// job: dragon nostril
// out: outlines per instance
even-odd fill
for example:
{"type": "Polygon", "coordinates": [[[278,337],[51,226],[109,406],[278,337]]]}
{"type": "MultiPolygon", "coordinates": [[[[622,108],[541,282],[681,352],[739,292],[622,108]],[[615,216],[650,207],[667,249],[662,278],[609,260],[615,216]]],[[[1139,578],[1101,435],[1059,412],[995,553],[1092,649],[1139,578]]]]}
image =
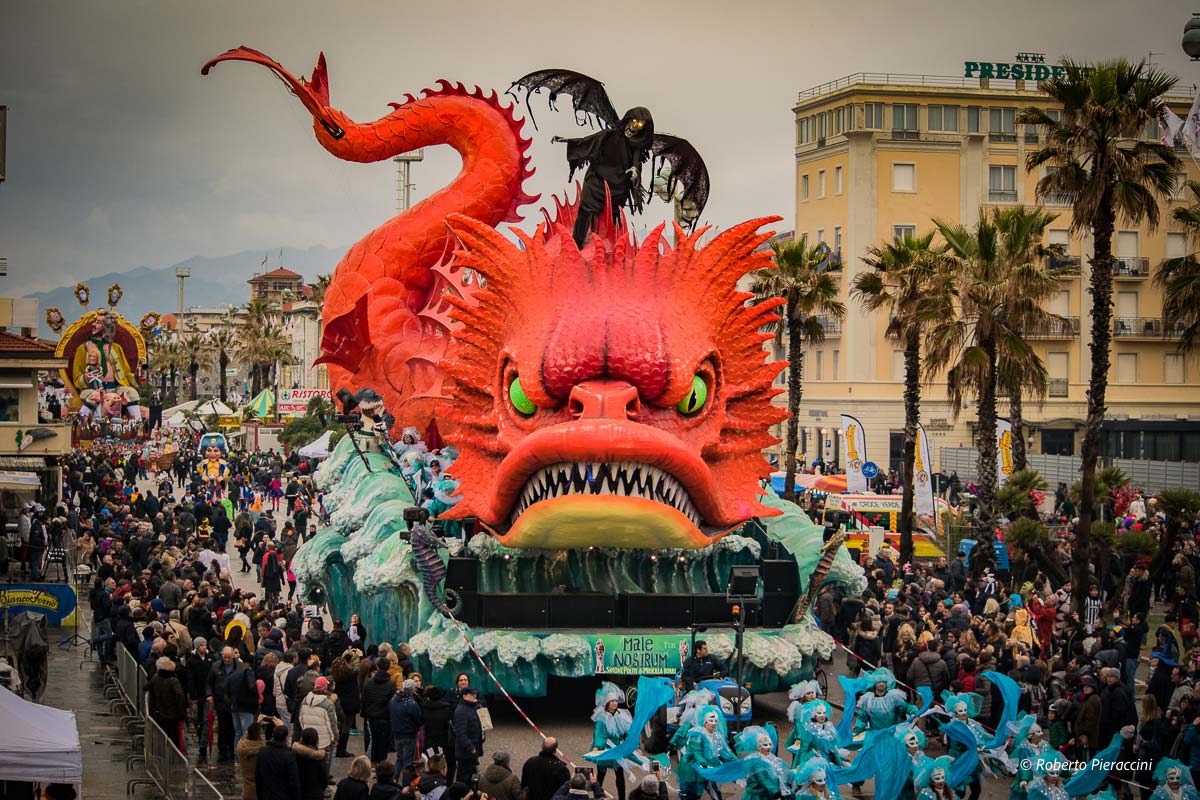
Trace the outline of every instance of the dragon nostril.
{"type": "Polygon", "coordinates": [[[583,403],[577,397],[572,397],[569,401],[569,411],[574,418],[578,419],[583,415],[584,411],[583,403]]]}

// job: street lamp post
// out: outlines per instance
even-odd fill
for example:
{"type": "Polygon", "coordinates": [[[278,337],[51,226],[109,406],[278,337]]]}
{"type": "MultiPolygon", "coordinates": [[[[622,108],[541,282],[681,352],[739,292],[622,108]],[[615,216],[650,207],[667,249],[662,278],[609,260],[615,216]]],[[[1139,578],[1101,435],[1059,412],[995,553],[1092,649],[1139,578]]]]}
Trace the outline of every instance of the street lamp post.
{"type": "Polygon", "coordinates": [[[1183,51],[1193,60],[1200,60],[1200,14],[1193,14],[1190,20],[1185,24],[1183,36],[1181,44],[1183,51]]]}

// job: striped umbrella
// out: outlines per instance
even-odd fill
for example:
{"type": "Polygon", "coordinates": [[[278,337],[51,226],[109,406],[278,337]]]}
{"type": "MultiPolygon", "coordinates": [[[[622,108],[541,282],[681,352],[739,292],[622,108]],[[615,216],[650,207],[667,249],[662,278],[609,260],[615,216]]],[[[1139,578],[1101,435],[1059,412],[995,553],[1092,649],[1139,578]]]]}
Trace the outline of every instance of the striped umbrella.
{"type": "Polygon", "coordinates": [[[264,389],[243,408],[254,417],[260,419],[265,419],[272,414],[275,404],[275,399],[273,393],[268,389],[264,389]]]}

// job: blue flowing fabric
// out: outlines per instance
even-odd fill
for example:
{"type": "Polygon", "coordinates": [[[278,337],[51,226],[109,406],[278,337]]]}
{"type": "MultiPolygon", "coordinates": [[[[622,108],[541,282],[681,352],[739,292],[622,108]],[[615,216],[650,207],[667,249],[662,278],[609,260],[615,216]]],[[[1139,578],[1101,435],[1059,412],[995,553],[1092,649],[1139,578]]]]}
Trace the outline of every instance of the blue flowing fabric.
{"type": "Polygon", "coordinates": [[[651,677],[641,676],[638,680],[636,709],[626,738],[621,744],[599,753],[584,755],[584,758],[594,762],[607,761],[618,761],[629,757],[640,746],[640,735],[652,716],[662,707],[668,704],[674,697],[674,689],[669,679],[664,677],[651,677]]]}
{"type": "Polygon", "coordinates": [[[838,680],[842,687],[845,695],[843,716],[837,727],[839,742],[843,747],[853,739],[852,729],[856,710],[858,695],[873,685],[872,679],[863,677],[857,678],[850,678],[846,676],[838,676],[838,680]]]}
{"type": "Polygon", "coordinates": [[[697,769],[697,772],[707,781],[718,783],[729,783],[747,778],[750,766],[750,758],[743,758],[721,764],[717,767],[697,769]]]}
{"type": "Polygon", "coordinates": [[[1111,764],[1118,760],[1124,740],[1120,733],[1116,733],[1107,747],[1098,753],[1090,760],[1085,768],[1080,771],[1064,784],[1065,789],[1072,797],[1086,795],[1096,791],[1111,771],[1109,767],[1101,764],[1111,764]]]}
{"type": "Polygon", "coordinates": [[[949,739],[959,742],[967,749],[954,762],[947,779],[948,784],[953,788],[962,786],[969,782],[980,764],[979,747],[976,737],[969,727],[959,720],[952,720],[941,725],[941,730],[949,739]]]}
{"type": "Polygon", "coordinates": [[[932,706],[934,698],[931,687],[915,687],[921,702],[917,712],[914,716],[910,717],[908,721],[910,723],[926,711],[932,706]]]}
{"type": "Polygon", "coordinates": [[[895,736],[894,727],[868,733],[863,748],[851,766],[842,768],[833,767],[829,771],[831,782],[836,785],[843,785],[865,781],[874,778],[874,797],[878,800],[896,800],[903,790],[910,775],[911,765],[903,740],[895,736]]]}
{"type": "Polygon", "coordinates": [[[981,673],[986,678],[995,685],[999,687],[1003,702],[1001,718],[995,729],[995,734],[991,741],[984,745],[985,749],[989,749],[1004,746],[1009,734],[1009,723],[1017,719],[1020,694],[1020,689],[1017,683],[1006,675],[992,671],[981,673]]]}

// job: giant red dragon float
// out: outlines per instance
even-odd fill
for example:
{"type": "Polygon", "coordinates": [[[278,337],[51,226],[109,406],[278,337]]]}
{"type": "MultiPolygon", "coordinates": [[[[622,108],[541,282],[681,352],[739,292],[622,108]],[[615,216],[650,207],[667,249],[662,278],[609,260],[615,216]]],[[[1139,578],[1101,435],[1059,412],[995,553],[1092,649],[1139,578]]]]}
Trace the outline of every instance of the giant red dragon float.
{"type": "Polygon", "coordinates": [[[786,415],[772,404],[772,382],[785,362],[765,363],[762,328],[775,319],[773,302],[751,304],[736,282],[749,271],[770,267],[762,218],[733,226],[700,247],[703,230],[689,235],[678,226],[671,245],[660,226],[638,244],[620,220],[606,215],[581,249],[572,238],[573,207],[560,203],[533,235],[514,230],[515,242],[496,230],[501,223],[519,221],[517,209],[538,199],[522,189],[531,172],[520,123],[496,96],[446,82],[400,104],[379,120],[360,124],[332,106],[323,54],[309,80],[295,77],[261,52],[237,47],[204,65],[233,60],[262,64],[279,77],[312,115],[317,141],[335,157],[356,162],[379,162],[418,148],[447,143],[461,153],[463,170],[451,184],[367,234],[339,263],[326,294],[323,356],[335,388],[375,387],[402,424],[437,415],[450,423],[449,439],[462,450],[453,470],[467,492],[452,514],[477,518],[507,546],[702,548],[750,518],[779,513],[759,503],[759,482],[769,472],[761,450],[775,442],[769,429],[786,415]]]}

